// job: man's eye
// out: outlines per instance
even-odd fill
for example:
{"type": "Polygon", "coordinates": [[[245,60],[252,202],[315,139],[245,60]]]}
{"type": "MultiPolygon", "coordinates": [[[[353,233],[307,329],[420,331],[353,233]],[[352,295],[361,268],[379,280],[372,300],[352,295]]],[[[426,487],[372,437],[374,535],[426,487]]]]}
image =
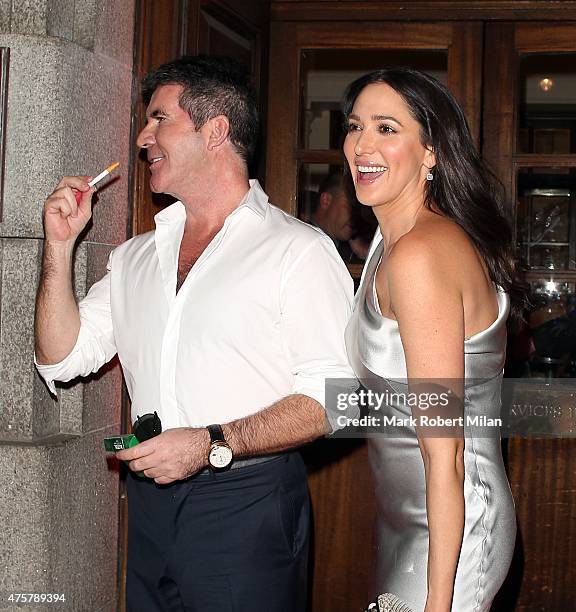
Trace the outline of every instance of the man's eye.
{"type": "Polygon", "coordinates": [[[163,119],[164,121],[164,117],[156,116],[154,116],[147,119],[144,127],[148,127],[152,122],[160,123],[163,119]]]}

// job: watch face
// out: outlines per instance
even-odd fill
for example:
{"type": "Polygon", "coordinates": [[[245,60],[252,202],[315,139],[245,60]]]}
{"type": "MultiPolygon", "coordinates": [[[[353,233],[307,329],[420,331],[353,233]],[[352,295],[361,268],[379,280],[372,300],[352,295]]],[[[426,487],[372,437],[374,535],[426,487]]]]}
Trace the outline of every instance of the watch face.
{"type": "Polygon", "coordinates": [[[233,456],[232,451],[228,445],[224,444],[214,444],[211,448],[209,455],[209,462],[212,467],[217,468],[223,468],[227,467],[231,464],[233,456]]]}

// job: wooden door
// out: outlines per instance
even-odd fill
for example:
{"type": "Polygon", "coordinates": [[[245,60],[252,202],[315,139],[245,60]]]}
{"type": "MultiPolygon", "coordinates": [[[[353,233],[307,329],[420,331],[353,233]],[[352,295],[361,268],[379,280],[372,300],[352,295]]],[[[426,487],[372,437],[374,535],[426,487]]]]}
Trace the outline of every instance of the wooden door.
{"type": "MultiPolygon", "coordinates": [[[[481,97],[482,25],[474,23],[393,23],[373,21],[369,23],[356,22],[320,23],[277,22],[271,24],[267,165],[268,191],[273,202],[296,216],[306,192],[317,188],[321,172],[335,172],[343,164],[338,135],[338,98],[343,94],[343,86],[358,74],[389,64],[408,65],[431,72],[446,82],[465,109],[474,137],[479,141],[481,97]],[[324,139],[316,136],[314,122],[325,118],[324,139]],[[322,83],[331,94],[322,95],[322,83]]],[[[306,449],[314,517],[312,584],[309,609],[314,612],[347,612],[364,609],[374,594],[371,583],[375,554],[374,545],[375,503],[365,443],[361,440],[327,440],[317,442],[306,449]]],[[[362,266],[349,267],[352,274],[357,277],[362,266]]]]}
{"type": "Polygon", "coordinates": [[[396,64],[401,61],[418,68],[426,54],[444,54],[448,85],[464,108],[474,136],[477,140],[480,132],[482,24],[454,22],[446,23],[406,23],[373,21],[369,23],[316,23],[276,22],[271,24],[270,43],[270,73],[268,109],[267,174],[271,179],[268,191],[272,199],[277,205],[294,214],[298,212],[297,202],[299,165],[306,163],[342,164],[341,151],[334,149],[316,150],[305,147],[302,135],[303,112],[304,62],[307,58],[316,56],[325,64],[330,53],[335,53],[333,62],[336,70],[339,62],[344,63],[346,72],[356,72],[390,63],[389,56],[396,64]],[[354,55],[359,59],[356,71],[350,65],[349,55],[354,55]]]}
{"type": "MultiPolygon", "coordinates": [[[[465,109],[475,139],[504,182],[521,226],[536,207],[530,181],[547,174],[560,181],[550,197],[563,197],[565,240],[551,239],[550,254],[538,255],[519,226],[519,258],[531,261],[525,277],[533,289],[553,282],[563,300],[576,293],[574,224],[571,183],[576,163],[573,128],[565,136],[546,136],[548,116],[529,116],[521,110],[522,76],[533,57],[564,56],[563,62],[569,64],[576,42],[575,24],[561,20],[564,15],[575,19],[575,3],[465,2],[442,2],[447,15],[439,15],[437,3],[275,2],[276,11],[283,20],[271,24],[269,59],[266,50],[268,35],[268,3],[259,1],[139,0],[136,42],[136,78],[162,62],[184,53],[231,49],[242,55],[249,47],[253,73],[259,76],[261,94],[268,94],[266,164],[257,170],[261,179],[266,168],[266,188],[273,202],[293,214],[299,213],[299,194],[308,181],[317,179],[319,167],[332,172],[343,164],[334,131],[329,129],[326,141],[317,147],[306,134],[315,113],[337,117],[337,100],[314,100],[317,106],[308,109],[310,76],[337,71],[350,74],[402,59],[420,68],[424,55],[433,55],[442,65],[443,77],[465,109]],[[535,22],[530,19],[556,19],[556,23],[535,22]],[[267,59],[270,65],[270,83],[266,87],[267,59]],[[525,19],[522,23],[505,22],[509,19],[525,19]],[[395,21],[379,21],[385,14],[395,21]],[[550,269],[548,260],[561,263],[550,269]]],[[[573,439],[523,439],[516,436],[508,444],[510,478],[518,513],[520,536],[512,571],[494,610],[570,610],[576,592],[576,504],[572,503],[576,486],[576,446],[573,439]]],[[[372,540],[375,511],[365,446],[356,440],[322,440],[306,450],[314,508],[315,533],[310,610],[317,612],[361,610],[372,593],[369,581],[373,556],[372,540]]],[[[146,168],[134,165],[134,233],[150,230],[156,208],[148,192],[146,168]]],[[[569,375],[576,362],[528,364],[537,376],[569,375]]],[[[135,101],[134,132],[142,123],[142,109],[135,101]]],[[[571,108],[565,108],[563,130],[570,124],[571,108]]],[[[545,395],[533,400],[546,403],[545,395]]]]}
{"type": "Polygon", "coordinates": [[[576,293],[576,22],[558,24],[534,23],[487,24],[484,79],[484,155],[497,170],[506,187],[514,210],[518,261],[531,299],[522,333],[509,336],[509,375],[514,376],[517,395],[522,391],[523,379],[530,383],[529,393],[524,393],[523,410],[529,410],[532,423],[555,434],[554,438],[513,436],[508,443],[509,476],[517,510],[519,534],[512,570],[498,601],[497,611],[560,611],[573,609],[576,596],[576,443],[574,435],[576,421],[574,408],[576,363],[576,343],[570,334],[576,293]],[[521,350],[528,336],[532,344],[529,353],[521,350]]]}
{"type": "MultiPolygon", "coordinates": [[[[238,0],[137,0],[135,47],[135,75],[132,143],[144,122],[145,109],[138,94],[140,81],[146,73],[163,63],[184,55],[206,54],[223,55],[234,58],[249,69],[259,97],[262,131],[261,140],[265,139],[267,78],[268,70],[267,57],[269,2],[265,0],[253,0],[246,2],[238,0]]],[[[154,229],[154,216],[160,209],[173,201],[169,197],[151,193],[148,185],[149,171],[146,163],[138,157],[138,152],[134,144],[133,155],[133,214],[132,227],[135,235],[154,229]]],[[[260,147],[252,174],[264,182],[265,157],[263,147],[260,147]]]]}

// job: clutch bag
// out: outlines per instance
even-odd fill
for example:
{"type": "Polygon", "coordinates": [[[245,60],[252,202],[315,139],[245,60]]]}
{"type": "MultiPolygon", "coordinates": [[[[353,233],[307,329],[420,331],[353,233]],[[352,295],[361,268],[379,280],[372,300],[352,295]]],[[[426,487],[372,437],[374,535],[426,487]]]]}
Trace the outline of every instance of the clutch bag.
{"type": "Polygon", "coordinates": [[[413,612],[409,606],[392,593],[385,593],[378,596],[377,604],[372,602],[367,608],[366,612],[413,612]]]}

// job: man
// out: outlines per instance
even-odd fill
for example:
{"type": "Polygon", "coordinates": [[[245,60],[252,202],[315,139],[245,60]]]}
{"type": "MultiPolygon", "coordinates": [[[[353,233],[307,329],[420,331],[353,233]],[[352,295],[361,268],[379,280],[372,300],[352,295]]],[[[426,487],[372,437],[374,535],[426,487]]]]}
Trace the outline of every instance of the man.
{"type": "MultiPolygon", "coordinates": [[[[332,238],[342,258],[348,263],[359,263],[364,261],[367,255],[370,239],[359,236],[359,230],[364,228],[360,216],[354,208],[354,201],[350,192],[346,187],[342,175],[338,174],[331,174],[326,177],[320,185],[318,193],[310,192],[306,221],[321,229],[332,238]]],[[[371,226],[369,232],[371,236],[375,230],[371,226]]]]}
{"type": "Polygon", "coordinates": [[[323,407],[325,378],[350,376],[342,337],[351,306],[352,282],[329,238],[272,206],[256,181],[248,181],[247,166],[256,143],[257,117],[254,94],[243,70],[230,60],[198,57],[178,59],[155,70],[143,82],[147,121],[136,142],[147,153],[152,191],[170,194],[180,200],[156,215],[156,230],[127,241],[111,254],[107,273],[77,306],[71,284],[73,243],[90,218],[92,192],[85,177],[64,177],[44,207],[45,243],[36,317],[36,363],[47,384],[95,372],[118,352],[132,404],[132,418],[158,412],[164,432],[117,455],[128,463],[129,537],[127,580],[128,610],[152,612],[161,610],[294,612],[305,609],[309,511],[305,469],[298,454],[285,451],[330,432],[334,422],[323,407]]]}

